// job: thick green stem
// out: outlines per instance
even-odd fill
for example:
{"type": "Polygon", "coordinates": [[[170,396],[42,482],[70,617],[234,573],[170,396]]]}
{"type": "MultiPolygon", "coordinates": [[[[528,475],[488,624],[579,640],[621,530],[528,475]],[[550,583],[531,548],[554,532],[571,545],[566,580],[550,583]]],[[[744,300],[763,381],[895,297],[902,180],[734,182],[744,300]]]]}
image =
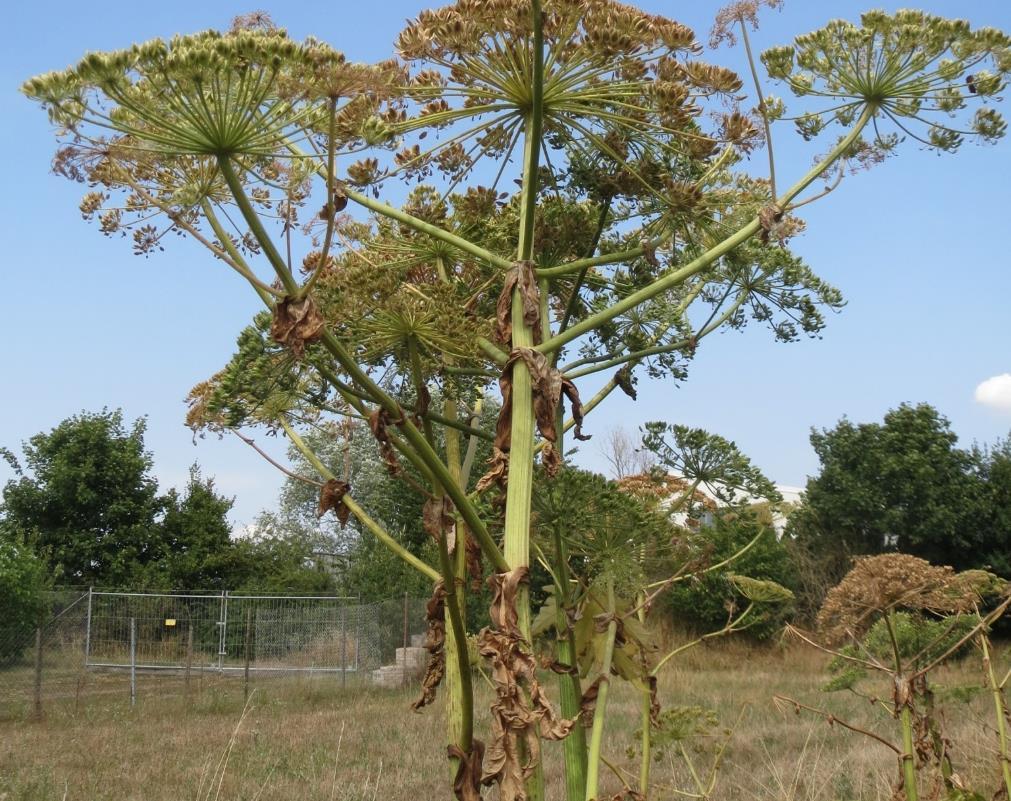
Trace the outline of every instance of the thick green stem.
{"type": "MultiPolygon", "coordinates": [[[[525,362],[518,360],[512,368],[512,409],[508,483],[504,527],[504,556],[510,570],[529,565],[529,534],[532,492],[534,442],[534,422],[531,377],[525,362]]],[[[533,0],[535,62],[533,80],[534,103],[527,120],[519,237],[519,260],[527,260],[532,256],[541,129],[542,56],[539,1],[533,0]]],[[[512,348],[532,347],[534,343],[532,328],[525,322],[522,300],[517,289],[512,300],[512,348]]],[[[516,598],[520,630],[528,637],[530,632],[529,592],[524,586],[516,598]]]]}
{"type": "MultiPolygon", "coordinates": [[[[559,530],[553,532],[554,544],[554,571],[558,581],[555,628],[558,634],[557,645],[557,661],[563,666],[576,667],[577,663],[574,632],[569,624],[567,610],[570,603],[568,561],[564,541],[559,530]]],[[[585,729],[578,724],[563,741],[563,751],[565,767],[567,801],[583,801],[586,785],[587,758],[585,729]]],[[[560,673],[558,677],[561,715],[567,719],[575,719],[580,713],[582,692],[578,673],[560,673]]]]}
{"type": "Polygon", "coordinates": [[[996,677],[991,656],[989,639],[985,633],[981,633],[980,642],[983,655],[983,664],[988,686],[991,693],[994,705],[999,744],[999,756],[1004,787],[1006,797],[1011,798],[1011,745],[1009,741],[1008,725],[1009,713],[1006,701],[1003,694],[1003,687],[996,677]]]}
{"type": "Polygon", "coordinates": [[[468,754],[472,748],[473,734],[473,694],[465,628],[461,611],[461,604],[458,598],[458,586],[444,531],[439,540],[440,561],[446,593],[444,608],[449,618],[452,635],[452,649],[448,635],[445,642],[447,673],[452,659],[455,669],[453,679],[454,687],[446,685],[451,694],[447,712],[447,725],[451,737],[455,736],[462,752],[468,754]]]}
{"type": "MultiPolygon", "coordinates": [[[[730,237],[686,265],[658,279],[646,287],[627,296],[610,307],[588,317],[541,344],[537,349],[548,354],[565,344],[592,331],[623,313],[678,285],[707,267],[758,233],[763,228],[760,220],[756,217],[730,237]]],[[[830,153],[775,202],[780,208],[784,208],[797,196],[847,152],[874,115],[876,108],[872,105],[866,107],[850,132],[836,144],[830,153]]],[[[538,270],[538,276],[562,275],[570,272],[571,264],[556,268],[538,270]]],[[[622,254],[612,254],[611,263],[623,260],[622,254]]],[[[628,252],[642,252],[642,247],[628,252]]]]}
{"type": "Polygon", "coordinates": [[[912,720],[912,713],[907,703],[900,709],[900,722],[902,731],[903,751],[901,758],[903,777],[903,788],[906,801],[918,801],[917,773],[915,763],[914,738],[912,720]]]}
{"type": "MultiPolygon", "coordinates": [[[[640,743],[641,755],[640,762],[639,791],[644,800],[648,799],[651,761],[651,752],[652,698],[649,692],[644,692],[641,702],[640,722],[641,728],[640,743]]],[[[645,593],[640,593],[637,599],[638,604],[637,617],[640,623],[645,625],[646,620],[645,593]]]]}
{"type": "Polygon", "coordinates": [[[618,623],[615,614],[615,599],[613,581],[609,576],[607,580],[608,612],[611,618],[608,624],[599,680],[599,685],[589,745],[586,791],[584,797],[584,801],[594,801],[598,798],[601,755],[611,668],[618,623]]]}
{"type": "MultiPolygon", "coordinates": [[[[525,362],[518,359],[512,368],[512,402],[508,478],[504,524],[504,556],[510,570],[529,566],[534,444],[534,421],[531,376],[525,362]]],[[[533,242],[537,205],[539,157],[541,146],[543,99],[543,37],[540,0],[531,0],[533,34],[532,49],[531,104],[526,119],[517,257],[522,261],[533,258],[533,242]]],[[[534,332],[524,318],[522,297],[518,288],[513,292],[511,313],[512,329],[512,349],[534,346],[534,332]]],[[[529,589],[524,582],[515,598],[519,629],[529,643],[531,619],[529,589]]],[[[526,784],[526,791],[530,801],[542,801],[544,794],[543,766],[540,761],[526,784]]]]}
{"type": "Polygon", "coordinates": [[[292,296],[297,296],[299,288],[284,259],[277,249],[248,198],[229,157],[219,156],[217,162],[221,173],[243,217],[288,294],[292,296]]]}

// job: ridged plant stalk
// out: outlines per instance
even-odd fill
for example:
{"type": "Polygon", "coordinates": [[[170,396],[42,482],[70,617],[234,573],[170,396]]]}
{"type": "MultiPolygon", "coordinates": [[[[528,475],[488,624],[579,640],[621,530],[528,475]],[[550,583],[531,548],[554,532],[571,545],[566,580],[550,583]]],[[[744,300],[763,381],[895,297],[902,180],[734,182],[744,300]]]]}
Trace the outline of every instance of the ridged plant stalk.
{"type": "Polygon", "coordinates": [[[918,801],[918,788],[912,714],[912,690],[903,686],[909,681],[903,674],[903,668],[894,621],[894,613],[889,609],[883,617],[893,650],[894,668],[893,678],[895,685],[896,696],[903,746],[901,757],[901,763],[903,779],[903,790],[907,801],[918,801]]]}
{"type": "Polygon", "coordinates": [[[993,665],[989,640],[985,632],[981,632],[979,639],[983,657],[983,666],[988,688],[993,699],[998,737],[999,756],[1005,796],[1011,799],[1011,737],[1009,739],[1008,722],[1011,717],[1004,693],[1004,688],[1007,678],[1002,681],[998,681],[993,665]]]}
{"type": "Polygon", "coordinates": [[[601,666],[600,684],[598,690],[589,746],[586,789],[583,801],[594,801],[598,798],[600,765],[602,761],[602,747],[610,680],[610,675],[618,624],[615,614],[616,607],[613,578],[607,577],[607,610],[610,620],[608,624],[601,666]]]}
{"type": "MultiPolygon", "coordinates": [[[[439,561],[446,595],[444,601],[445,616],[450,624],[446,629],[444,642],[445,672],[447,691],[447,733],[450,744],[456,744],[464,754],[471,751],[473,736],[473,694],[462,603],[457,565],[449,551],[447,532],[443,531],[438,539],[439,561]]],[[[412,336],[408,338],[408,355],[418,400],[427,392],[417,340],[412,336]]],[[[447,429],[447,468],[454,483],[459,487],[459,449],[458,432],[452,430],[456,459],[450,458],[450,429],[447,429]]],[[[436,444],[430,419],[422,420],[426,440],[434,451],[436,444]]],[[[441,505],[445,492],[442,486],[435,485],[435,501],[441,505]]],[[[451,776],[455,776],[458,759],[450,758],[451,776]]],[[[466,547],[459,541],[456,549],[458,553],[466,547]]]]}
{"type": "MultiPolygon", "coordinates": [[[[641,703],[640,723],[641,727],[640,744],[641,752],[639,782],[639,791],[644,799],[648,798],[649,790],[651,759],[650,749],[651,745],[652,699],[649,691],[644,691],[641,703]]],[[[646,614],[645,593],[641,593],[637,598],[637,618],[641,624],[645,624],[646,614]]]]}
{"type": "MultiPolygon", "coordinates": [[[[558,634],[556,659],[562,665],[575,668],[577,664],[574,632],[568,622],[567,609],[570,602],[569,570],[565,544],[560,532],[556,529],[554,533],[555,558],[553,567],[558,580],[555,628],[558,634]]],[[[583,801],[586,786],[587,768],[587,746],[584,726],[576,725],[563,741],[563,750],[567,801],[583,801]]],[[[582,694],[578,672],[559,673],[559,703],[562,716],[568,719],[575,719],[580,713],[582,694]]]]}
{"type": "MultiPolygon", "coordinates": [[[[468,720],[472,732],[473,705],[471,688],[464,690],[464,682],[470,684],[471,673],[466,639],[459,640],[454,625],[446,630],[445,644],[446,668],[445,674],[447,705],[446,711],[448,742],[461,744],[472,739],[472,734],[465,736],[468,720]],[[466,694],[471,697],[470,711],[463,701],[466,694]]],[[[450,568],[453,578],[454,599],[464,635],[466,631],[466,623],[464,595],[461,591],[465,577],[466,565],[466,531],[461,517],[457,516],[456,526],[457,534],[452,564],[450,568]]],[[[467,491],[462,476],[460,432],[447,425],[444,430],[446,464],[452,479],[462,491],[467,491]]],[[[458,421],[457,403],[446,388],[442,402],[443,417],[451,421],[458,421]]],[[[436,261],[437,272],[441,281],[448,282],[448,274],[440,256],[436,261]]],[[[450,759],[451,773],[455,776],[457,759],[450,759]]],[[[446,357],[447,364],[452,364],[450,357],[446,357]]],[[[452,602],[448,595],[446,602],[452,602]]]]}
{"type": "MultiPolygon", "coordinates": [[[[534,446],[534,419],[531,375],[524,362],[519,359],[512,368],[512,397],[511,434],[504,528],[504,556],[510,570],[529,566],[534,446]]],[[[537,207],[539,157],[541,146],[543,99],[543,38],[539,0],[532,1],[533,42],[530,105],[526,118],[518,245],[518,260],[532,260],[535,216],[537,207]]],[[[513,294],[511,313],[513,348],[531,348],[534,344],[534,332],[524,319],[522,299],[518,288],[513,294]]],[[[531,618],[529,588],[522,584],[515,600],[520,630],[529,643],[531,618]]],[[[528,782],[527,793],[531,801],[541,801],[544,797],[543,768],[539,762],[528,782]]]]}
{"type": "Polygon", "coordinates": [[[912,717],[912,712],[908,704],[904,704],[900,711],[900,723],[902,732],[903,752],[901,757],[903,778],[903,789],[906,801],[918,801],[918,792],[912,717]]]}

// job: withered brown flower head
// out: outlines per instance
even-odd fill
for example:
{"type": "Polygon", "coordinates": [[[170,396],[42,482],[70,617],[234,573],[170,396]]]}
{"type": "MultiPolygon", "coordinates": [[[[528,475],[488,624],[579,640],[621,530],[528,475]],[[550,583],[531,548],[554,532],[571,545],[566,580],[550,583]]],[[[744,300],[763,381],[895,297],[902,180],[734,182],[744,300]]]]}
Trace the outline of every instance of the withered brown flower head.
{"type": "Polygon", "coordinates": [[[983,595],[982,584],[973,576],[957,573],[949,566],[935,566],[924,560],[908,554],[893,553],[858,558],[851,571],[828,594],[817,618],[818,627],[828,642],[838,643],[866,632],[880,614],[899,609],[923,611],[939,614],[948,614],[970,611],[983,595]]]}
{"type": "Polygon", "coordinates": [[[710,34],[709,46],[715,48],[724,43],[734,46],[737,41],[738,28],[742,26],[748,26],[753,30],[757,30],[759,26],[758,17],[760,9],[764,7],[771,9],[781,9],[783,5],[783,0],[739,0],[724,7],[717,13],[710,34]]]}

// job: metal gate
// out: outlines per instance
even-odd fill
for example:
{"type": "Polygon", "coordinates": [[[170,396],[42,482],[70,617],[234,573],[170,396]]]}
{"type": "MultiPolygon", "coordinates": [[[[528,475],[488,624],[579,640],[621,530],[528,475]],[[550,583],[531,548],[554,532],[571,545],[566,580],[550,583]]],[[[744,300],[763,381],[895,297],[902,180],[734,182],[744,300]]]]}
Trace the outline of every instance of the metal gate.
{"type": "Polygon", "coordinates": [[[371,665],[370,651],[374,650],[367,611],[356,599],[336,596],[299,596],[241,595],[223,591],[217,594],[181,594],[89,591],[86,604],[85,666],[89,668],[188,669],[225,671],[236,670],[271,671],[355,672],[371,665]]]}

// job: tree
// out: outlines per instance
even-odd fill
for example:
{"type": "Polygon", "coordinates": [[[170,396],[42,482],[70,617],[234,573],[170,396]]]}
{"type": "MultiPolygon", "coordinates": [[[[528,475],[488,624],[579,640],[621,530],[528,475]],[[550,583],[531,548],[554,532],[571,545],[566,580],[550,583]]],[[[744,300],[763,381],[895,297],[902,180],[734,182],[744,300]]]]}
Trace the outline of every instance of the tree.
{"type": "Polygon", "coordinates": [[[973,522],[981,533],[982,546],[979,562],[1003,577],[1011,577],[1011,439],[998,440],[989,448],[972,447],[972,456],[983,484],[980,518],[973,522]]]}
{"type": "Polygon", "coordinates": [[[902,405],[886,414],[882,423],[855,424],[844,418],[834,428],[811,432],[811,442],[821,462],[820,474],[808,481],[804,502],[792,530],[801,537],[815,538],[821,547],[848,555],[875,554],[894,549],[958,569],[989,566],[987,559],[996,552],[986,509],[985,485],[976,468],[977,460],[971,452],[959,449],[948,420],[928,404],[902,405]]]}
{"type": "Polygon", "coordinates": [[[44,592],[47,588],[49,579],[44,561],[36,555],[26,542],[4,537],[0,539],[0,667],[18,658],[30,641],[32,632],[42,623],[47,604],[44,592]]]}
{"type": "Polygon", "coordinates": [[[623,427],[613,427],[606,432],[604,441],[599,449],[610,468],[612,477],[619,480],[631,476],[648,472],[655,465],[655,461],[648,452],[642,449],[632,436],[623,427]]]}
{"type": "Polygon", "coordinates": [[[155,519],[159,509],[156,480],[150,475],[153,460],[144,447],[145,420],[141,418],[125,429],[121,410],[94,413],[83,412],[64,421],[49,432],[36,434],[23,447],[28,476],[15,459],[16,478],[8,482],[3,491],[2,513],[6,528],[32,538],[62,582],[72,584],[124,585],[160,555],[155,519]]]}
{"type": "MultiPolygon", "coordinates": [[[[956,150],[965,137],[999,140],[1006,125],[993,107],[978,105],[1000,91],[1010,66],[1007,36],[913,11],[864,14],[860,26],[839,22],[762,55],[767,74],[813,105],[793,115],[805,140],[838,125],[843,133],[787,188],[773,158],[771,124],[785,114],[783,102],[764,93],[754,66],[757,118],[740,100],[743,83],[732,71],[698,61],[694,32],[677,22],[607,0],[506,0],[488,4],[464,0],[411,21],[395,43],[401,62],[355,65],[320,40],[292,41],[262,14],[242,18],[229,33],[206,32],[110,53],[90,53],[77,67],[28,80],[24,92],[44,105],[62,134],[55,169],[92,185],[80,208],[108,234],[127,232],[138,254],[159,250],[170,231],[189,235],[245,280],[267,308],[230,364],[192,392],[191,423],[218,429],[260,425],[285,434],[315,468],[321,510],[354,517],[390,550],[433,582],[429,637],[433,656],[422,707],[446,671],[449,755],[456,797],[476,800],[482,784],[497,783],[503,801],[544,798],[540,740],[563,740],[568,799],[597,798],[611,668],[622,659],[637,666],[648,715],[652,656],[627,619],[638,598],[622,595],[613,570],[574,577],[569,611],[603,616],[590,676],[578,677],[561,661],[562,716],[546,701],[530,656],[531,506],[537,454],[547,481],[562,471],[564,433],[582,438],[584,417],[616,388],[634,397],[637,373],[682,380],[706,337],[723,327],[756,322],[784,341],[821,330],[823,307],[838,308],[842,297],[789,250],[786,243],[802,226],[795,209],[830,192],[852,167],[873,165],[897,148],[900,133],[942,151],[956,150]],[[354,489],[314,454],[303,434],[334,415],[366,419],[388,472],[424,496],[423,521],[439,552],[434,564],[416,556],[356,501],[354,489]],[[469,554],[479,550],[493,573],[491,623],[478,637],[497,681],[487,751],[474,738],[473,696],[463,608],[469,554]],[[597,696],[587,748],[571,737],[584,677],[597,696]],[[473,424],[475,407],[497,381],[503,405],[493,432],[473,424]],[[763,140],[768,146],[769,178],[757,179],[736,167],[763,140]],[[415,186],[400,209],[378,199],[385,184],[400,177],[415,186]],[[483,476],[470,475],[472,445],[490,439],[494,455],[483,476]],[[576,381],[602,371],[617,371],[592,398],[581,399],[576,381]]],[[[719,17],[713,43],[747,37],[761,2],[737,3],[719,17]]],[[[638,790],[648,793],[648,725],[638,790]]],[[[557,576],[570,573],[560,549],[551,566],[557,576]]],[[[640,549],[633,542],[620,552],[634,560],[640,549]]]]}
{"type": "Polygon", "coordinates": [[[234,501],[217,494],[213,479],[204,479],[195,464],[190,471],[189,480],[182,495],[173,488],[162,498],[163,516],[158,525],[158,547],[161,552],[160,557],[152,566],[152,575],[143,585],[152,587],[160,585],[177,590],[219,590],[236,588],[229,570],[229,552],[232,547],[231,528],[227,515],[234,501]]]}

